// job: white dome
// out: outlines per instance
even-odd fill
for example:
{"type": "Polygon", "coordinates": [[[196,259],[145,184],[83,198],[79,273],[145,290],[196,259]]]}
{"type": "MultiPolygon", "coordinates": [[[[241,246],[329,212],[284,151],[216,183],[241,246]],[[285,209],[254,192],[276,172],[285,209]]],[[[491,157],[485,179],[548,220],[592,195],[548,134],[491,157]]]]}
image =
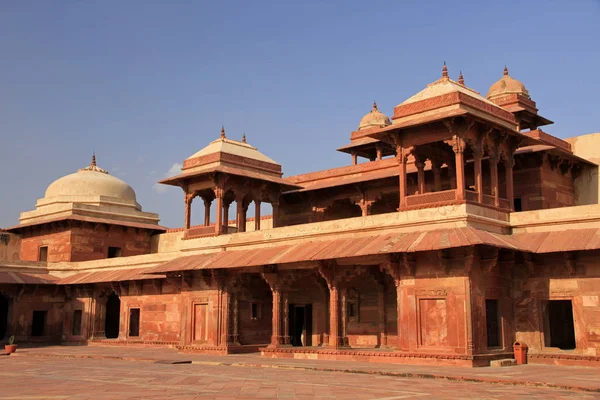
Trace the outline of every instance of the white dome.
{"type": "Polygon", "coordinates": [[[101,197],[99,196],[122,200],[126,202],[136,202],[136,195],[132,187],[125,182],[113,176],[109,175],[106,171],[98,168],[93,157],[91,166],[79,170],[78,172],[60,178],[49,185],[45,193],[45,198],[64,197],[101,197]]]}

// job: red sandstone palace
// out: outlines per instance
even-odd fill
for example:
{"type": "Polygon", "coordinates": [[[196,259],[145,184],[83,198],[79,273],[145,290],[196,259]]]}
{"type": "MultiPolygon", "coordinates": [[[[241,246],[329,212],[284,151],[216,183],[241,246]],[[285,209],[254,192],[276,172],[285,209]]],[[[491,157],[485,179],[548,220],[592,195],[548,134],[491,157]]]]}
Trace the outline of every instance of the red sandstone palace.
{"type": "Polygon", "coordinates": [[[441,78],[396,106],[390,119],[374,105],[350,137],[350,143],[337,149],[352,156],[348,166],[283,178],[281,166],[245,141],[231,140],[223,129],[219,138],[185,160],[180,174],[160,182],[183,189],[182,216],[183,228],[167,229],[160,225],[158,215],[143,211],[132,188],[99,167],[93,158],[91,165],[52,183],[32,211],[22,212],[19,225],[0,230],[0,340],[14,334],[18,342],[120,345],[171,346],[183,351],[207,353],[261,352],[263,356],[407,363],[484,366],[496,359],[511,358],[515,340],[529,346],[529,363],[600,365],[600,206],[598,197],[600,133],[560,140],[539,128],[553,123],[541,115],[525,86],[506,71],[484,97],[466,85],[462,75],[454,82],[444,66],[441,78]],[[205,216],[202,226],[191,226],[192,213],[205,216]],[[262,203],[271,204],[272,215],[260,216],[262,203]],[[254,209],[255,218],[247,218],[248,209],[254,209]]]}

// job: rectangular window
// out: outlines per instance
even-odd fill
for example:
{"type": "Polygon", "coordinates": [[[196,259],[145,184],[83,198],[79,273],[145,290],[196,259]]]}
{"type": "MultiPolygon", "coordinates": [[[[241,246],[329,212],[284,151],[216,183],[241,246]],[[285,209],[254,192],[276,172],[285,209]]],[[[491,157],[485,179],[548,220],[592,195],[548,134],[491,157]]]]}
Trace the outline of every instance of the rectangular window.
{"type": "Polygon", "coordinates": [[[140,314],[140,309],[138,308],[131,308],[130,310],[129,323],[129,336],[132,337],[137,337],[139,336],[140,314]]]}
{"type": "Polygon", "coordinates": [[[563,350],[571,350],[576,348],[574,325],[572,301],[570,300],[548,300],[547,310],[548,326],[550,339],[550,347],[556,347],[563,350]]]}
{"type": "Polygon", "coordinates": [[[45,262],[47,261],[48,251],[48,246],[40,246],[39,249],[38,257],[38,261],[45,262]]]}
{"type": "Polygon", "coordinates": [[[75,336],[80,336],[81,334],[82,314],[82,310],[75,310],[73,314],[72,329],[72,335],[75,336]]]}
{"type": "Polygon", "coordinates": [[[121,248],[119,247],[109,247],[108,250],[108,258],[112,258],[121,257],[121,248]]]}
{"type": "Polygon", "coordinates": [[[486,299],[486,318],[487,340],[487,348],[500,347],[499,319],[498,304],[498,300],[494,300],[486,299]]]}
{"type": "Polygon", "coordinates": [[[46,319],[47,315],[47,311],[33,311],[32,326],[31,332],[31,336],[36,337],[44,336],[45,332],[46,319]]]}

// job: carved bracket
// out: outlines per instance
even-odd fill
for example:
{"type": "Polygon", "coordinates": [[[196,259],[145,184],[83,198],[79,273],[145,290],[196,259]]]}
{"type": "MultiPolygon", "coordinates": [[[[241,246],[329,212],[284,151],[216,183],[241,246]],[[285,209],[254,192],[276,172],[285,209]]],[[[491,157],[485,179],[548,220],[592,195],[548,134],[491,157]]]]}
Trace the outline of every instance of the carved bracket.
{"type": "Polygon", "coordinates": [[[274,265],[264,266],[263,272],[261,272],[261,276],[269,286],[273,292],[280,290],[280,286],[279,277],[276,266],[274,265]]]}
{"type": "Polygon", "coordinates": [[[326,282],[329,289],[330,290],[334,289],[336,284],[335,279],[335,269],[336,263],[332,260],[326,261],[319,263],[318,270],[319,274],[323,277],[326,282]]]}
{"type": "Polygon", "coordinates": [[[528,276],[533,276],[535,273],[535,267],[536,265],[534,255],[531,253],[525,253],[523,254],[524,262],[525,266],[527,270],[528,276]]]}
{"type": "Polygon", "coordinates": [[[575,253],[573,252],[565,252],[564,255],[565,266],[569,276],[575,276],[576,274],[576,268],[577,266],[575,253]]]}
{"type": "Polygon", "coordinates": [[[393,279],[396,286],[397,287],[398,287],[401,281],[400,263],[392,261],[392,259],[391,259],[381,264],[380,263],[380,268],[381,272],[388,273],[393,279]]]}
{"type": "Polygon", "coordinates": [[[444,269],[445,274],[448,275],[450,274],[452,267],[452,259],[448,249],[441,249],[443,250],[438,250],[437,255],[438,255],[438,259],[440,263],[444,269]]]}
{"type": "Polygon", "coordinates": [[[498,248],[492,248],[491,253],[488,257],[484,258],[480,258],[480,264],[481,268],[484,272],[491,273],[498,265],[498,259],[499,253],[498,248]]]}

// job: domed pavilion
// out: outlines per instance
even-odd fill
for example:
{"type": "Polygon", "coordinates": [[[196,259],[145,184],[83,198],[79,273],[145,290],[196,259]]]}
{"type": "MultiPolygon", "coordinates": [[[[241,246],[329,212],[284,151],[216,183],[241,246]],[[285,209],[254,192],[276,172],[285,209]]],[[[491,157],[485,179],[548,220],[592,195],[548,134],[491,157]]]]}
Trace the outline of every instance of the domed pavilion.
{"type": "Polygon", "coordinates": [[[19,225],[8,228],[9,231],[23,235],[23,246],[30,248],[22,254],[32,260],[40,260],[40,252],[44,252],[41,258],[51,261],[74,261],[96,259],[150,253],[150,237],[153,233],[166,231],[158,223],[160,218],[156,213],[143,212],[132,187],[121,179],[113,176],[98,166],[94,155],[89,166],[80,169],[76,172],[57,179],[48,186],[43,198],[38,199],[35,210],[21,213],[19,225]],[[126,236],[130,237],[129,245],[123,248],[122,244],[126,236]],[[52,242],[51,248],[46,247],[46,242],[52,242]]]}

